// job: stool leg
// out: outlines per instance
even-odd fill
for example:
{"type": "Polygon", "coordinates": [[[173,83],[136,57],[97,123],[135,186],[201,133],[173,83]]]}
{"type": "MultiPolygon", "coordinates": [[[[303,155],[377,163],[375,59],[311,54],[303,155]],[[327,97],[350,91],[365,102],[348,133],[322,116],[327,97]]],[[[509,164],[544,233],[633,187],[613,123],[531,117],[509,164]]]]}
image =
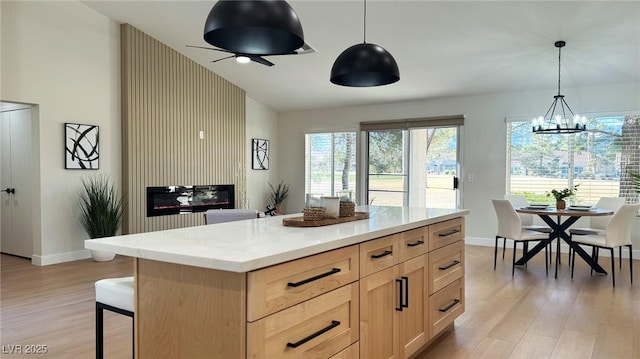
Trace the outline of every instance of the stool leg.
{"type": "Polygon", "coordinates": [[[135,359],[135,317],[132,317],[132,358],[135,359]]]}
{"type": "Polygon", "coordinates": [[[104,354],[103,349],[103,309],[97,301],[96,303],[96,326],[95,330],[96,340],[96,359],[103,359],[104,354]]]}

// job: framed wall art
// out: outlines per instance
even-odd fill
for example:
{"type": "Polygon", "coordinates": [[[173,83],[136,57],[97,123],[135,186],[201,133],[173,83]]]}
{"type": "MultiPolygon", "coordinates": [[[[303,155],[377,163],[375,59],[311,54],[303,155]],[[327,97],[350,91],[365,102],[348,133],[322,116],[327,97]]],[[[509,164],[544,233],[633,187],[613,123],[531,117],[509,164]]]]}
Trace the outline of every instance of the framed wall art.
{"type": "Polygon", "coordinates": [[[65,169],[88,169],[95,170],[99,169],[99,126],[82,124],[68,123],[64,123],[65,149],[65,169]]]}
{"type": "Polygon", "coordinates": [[[263,139],[252,139],[252,169],[257,170],[269,170],[269,140],[263,139]]]}

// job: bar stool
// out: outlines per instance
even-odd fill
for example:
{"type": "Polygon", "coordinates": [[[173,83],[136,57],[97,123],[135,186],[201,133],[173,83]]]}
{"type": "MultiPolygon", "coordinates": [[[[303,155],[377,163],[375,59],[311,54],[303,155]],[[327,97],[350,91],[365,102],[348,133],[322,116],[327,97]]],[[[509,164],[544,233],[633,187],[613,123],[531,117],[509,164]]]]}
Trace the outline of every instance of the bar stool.
{"type": "Polygon", "coordinates": [[[99,280],[95,283],[96,301],[96,359],[102,359],[104,355],[103,337],[103,313],[104,309],[134,318],[134,276],[129,277],[111,278],[99,280]]]}

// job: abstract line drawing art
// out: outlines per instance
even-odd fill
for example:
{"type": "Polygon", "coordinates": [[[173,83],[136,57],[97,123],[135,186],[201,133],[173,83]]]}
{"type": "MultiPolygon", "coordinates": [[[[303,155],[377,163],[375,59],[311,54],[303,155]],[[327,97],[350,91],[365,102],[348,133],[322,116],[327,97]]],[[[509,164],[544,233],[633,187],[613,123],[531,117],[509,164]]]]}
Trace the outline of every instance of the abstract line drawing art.
{"type": "Polygon", "coordinates": [[[69,123],[65,123],[65,169],[89,169],[94,170],[99,169],[99,127],[94,125],[89,125],[69,123]]]}
{"type": "Polygon", "coordinates": [[[252,169],[257,170],[269,170],[269,140],[263,139],[252,139],[252,169]]]}

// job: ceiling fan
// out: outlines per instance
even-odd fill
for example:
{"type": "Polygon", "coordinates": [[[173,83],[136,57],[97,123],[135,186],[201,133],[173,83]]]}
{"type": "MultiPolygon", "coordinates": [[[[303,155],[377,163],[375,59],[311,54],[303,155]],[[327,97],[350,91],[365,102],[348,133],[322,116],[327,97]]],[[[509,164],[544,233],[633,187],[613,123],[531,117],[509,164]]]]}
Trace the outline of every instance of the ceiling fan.
{"type": "Polygon", "coordinates": [[[226,59],[235,58],[237,62],[242,63],[248,63],[252,61],[269,67],[273,66],[275,64],[263,57],[269,56],[292,55],[298,55],[312,53],[316,50],[305,42],[302,47],[292,52],[277,54],[261,55],[251,54],[237,53],[230,51],[222,49],[210,47],[197,46],[193,45],[186,45],[186,47],[196,48],[209,50],[223,52],[231,54],[231,55],[218,59],[211,61],[215,63],[226,59]]]}

